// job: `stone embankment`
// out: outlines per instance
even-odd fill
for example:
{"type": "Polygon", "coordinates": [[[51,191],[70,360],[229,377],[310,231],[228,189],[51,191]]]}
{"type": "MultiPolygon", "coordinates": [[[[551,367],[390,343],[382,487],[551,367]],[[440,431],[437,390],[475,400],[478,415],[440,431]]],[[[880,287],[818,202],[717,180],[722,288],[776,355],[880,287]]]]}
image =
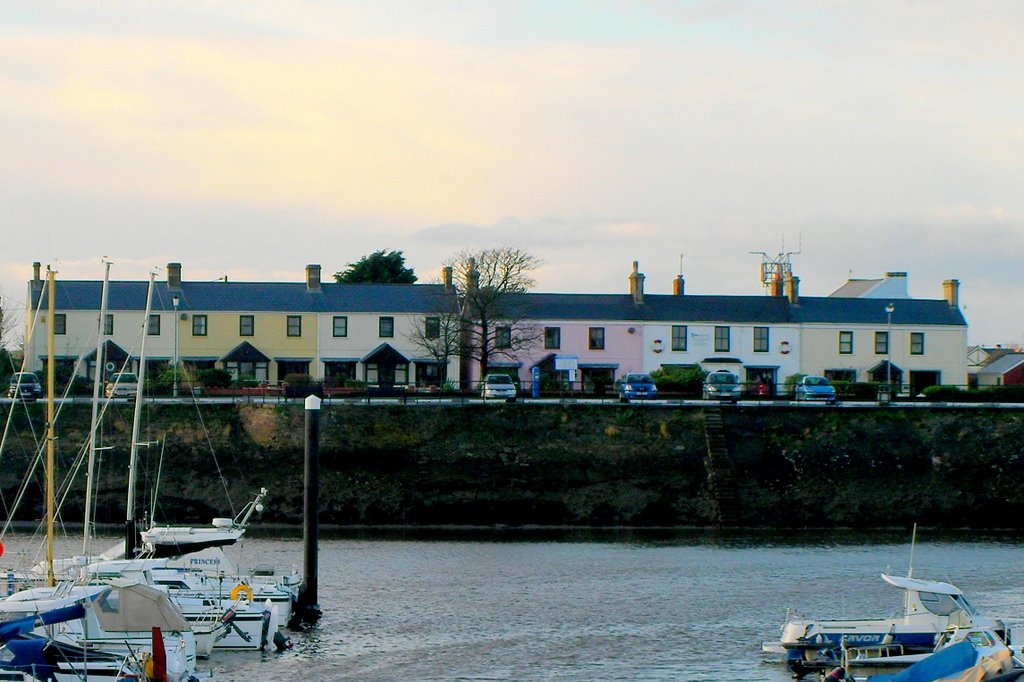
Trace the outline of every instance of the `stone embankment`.
{"type": "MultiPolygon", "coordinates": [[[[323,524],[395,524],[648,526],[853,527],[892,527],[917,523],[939,527],[1019,528],[1024,525],[1024,411],[935,409],[723,408],[708,437],[708,413],[701,407],[512,404],[416,407],[343,405],[325,407],[322,418],[321,517],[323,524]]],[[[204,406],[201,413],[186,405],[149,406],[144,421],[147,441],[163,441],[143,453],[140,499],[149,501],[158,478],[157,520],[200,522],[235,511],[261,486],[271,490],[263,521],[299,524],[302,505],[303,410],[301,404],[204,406]]],[[[97,476],[100,521],[119,523],[123,517],[131,406],[120,406],[105,418],[100,439],[105,446],[97,476]]],[[[0,467],[0,491],[9,506],[35,454],[44,418],[40,405],[15,413],[0,467]]],[[[90,418],[88,405],[66,407],[59,420],[59,480],[68,474],[82,449],[90,418]]],[[[42,512],[40,473],[36,472],[16,519],[39,518],[42,512]]],[[[65,522],[80,519],[85,475],[80,470],[61,516],[65,522]]]]}

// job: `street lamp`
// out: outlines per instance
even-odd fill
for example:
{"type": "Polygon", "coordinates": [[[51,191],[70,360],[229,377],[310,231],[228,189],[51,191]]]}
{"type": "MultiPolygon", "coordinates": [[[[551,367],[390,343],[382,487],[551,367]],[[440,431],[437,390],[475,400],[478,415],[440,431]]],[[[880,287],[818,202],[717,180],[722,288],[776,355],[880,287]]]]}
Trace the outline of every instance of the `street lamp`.
{"type": "Polygon", "coordinates": [[[893,339],[892,338],[892,316],[896,306],[890,302],[885,308],[887,315],[887,324],[888,328],[887,335],[887,378],[886,383],[889,385],[891,393],[891,365],[892,351],[891,353],[893,339]]]}
{"type": "Polygon", "coordinates": [[[179,296],[176,294],[172,296],[172,305],[174,312],[174,342],[173,365],[173,397],[178,399],[179,391],[177,374],[178,362],[179,322],[178,315],[178,307],[180,300],[179,296]]]}

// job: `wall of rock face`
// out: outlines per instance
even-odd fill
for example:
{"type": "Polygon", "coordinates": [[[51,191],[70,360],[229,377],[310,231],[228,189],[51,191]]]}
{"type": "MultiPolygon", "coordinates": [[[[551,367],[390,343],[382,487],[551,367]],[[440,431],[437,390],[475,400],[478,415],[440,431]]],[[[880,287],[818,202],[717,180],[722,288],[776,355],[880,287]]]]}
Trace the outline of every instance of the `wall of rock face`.
{"type": "MultiPolygon", "coordinates": [[[[327,405],[322,412],[321,457],[321,522],[325,524],[395,524],[647,526],[710,526],[718,519],[707,477],[703,408],[646,405],[327,405]]],[[[738,501],[735,518],[750,527],[894,527],[916,523],[939,527],[1019,528],[1024,525],[1024,412],[990,409],[722,408],[738,501]]],[[[146,447],[141,458],[139,499],[148,507],[155,491],[157,521],[198,523],[235,513],[260,486],[270,489],[263,522],[301,523],[304,412],[301,404],[232,405],[151,405],[144,418],[146,447]]],[[[97,474],[98,520],[117,524],[123,520],[132,406],[122,404],[105,415],[100,431],[100,443],[114,448],[103,452],[97,474]]],[[[41,404],[15,411],[0,465],[0,490],[9,507],[38,450],[46,416],[41,404]]],[[[63,481],[81,456],[89,425],[89,405],[66,406],[58,419],[58,479],[63,481]]],[[[14,516],[25,521],[42,514],[41,469],[27,478],[27,495],[14,516]]],[[[84,467],[73,479],[61,519],[72,522],[81,519],[84,467]]]]}

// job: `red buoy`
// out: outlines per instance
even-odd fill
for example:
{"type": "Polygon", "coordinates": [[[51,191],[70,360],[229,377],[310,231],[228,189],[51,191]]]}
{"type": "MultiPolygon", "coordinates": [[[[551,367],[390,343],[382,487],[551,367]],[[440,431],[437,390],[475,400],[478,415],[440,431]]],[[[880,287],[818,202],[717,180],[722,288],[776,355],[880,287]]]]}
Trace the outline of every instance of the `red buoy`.
{"type": "Polygon", "coordinates": [[[0,541],[0,556],[1,558],[4,552],[4,546],[2,541],[0,541]]]}

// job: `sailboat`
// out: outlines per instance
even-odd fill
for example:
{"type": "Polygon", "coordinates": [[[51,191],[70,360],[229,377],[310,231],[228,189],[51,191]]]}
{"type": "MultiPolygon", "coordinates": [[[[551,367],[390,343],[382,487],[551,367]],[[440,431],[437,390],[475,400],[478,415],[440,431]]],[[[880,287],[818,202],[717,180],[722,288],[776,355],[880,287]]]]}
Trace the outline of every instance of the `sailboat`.
{"type": "MultiPolygon", "coordinates": [[[[53,327],[50,323],[48,330],[46,463],[46,585],[14,592],[0,602],[0,623],[26,622],[33,617],[40,623],[32,630],[36,638],[29,642],[10,641],[4,646],[6,661],[24,675],[47,675],[38,679],[60,679],[60,674],[78,680],[90,672],[88,655],[83,656],[76,667],[75,651],[94,652],[96,660],[106,659],[110,673],[120,673],[122,669],[115,665],[118,656],[146,652],[152,658],[159,656],[164,669],[168,651],[172,652],[171,664],[166,669],[165,680],[190,680],[194,678],[196,653],[195,637],[177,606],[172,603],[164,592],[128,581],[106,586],[90,586],[67,582],[57,583],[54,568],[54,527],[55,505],[54,482],[55,458],[55,371],[53,327]],[[76,606],[81,606],[81,616],[48,623],[42,614],[76,606]],[[61,658],[58,665],[41,674],[36,668],[26,669],[18,661],[54,662],[61,658]]],[[[49,319],[54,320],[55,273],[49,269],[47,292],[49,319]]]]}

